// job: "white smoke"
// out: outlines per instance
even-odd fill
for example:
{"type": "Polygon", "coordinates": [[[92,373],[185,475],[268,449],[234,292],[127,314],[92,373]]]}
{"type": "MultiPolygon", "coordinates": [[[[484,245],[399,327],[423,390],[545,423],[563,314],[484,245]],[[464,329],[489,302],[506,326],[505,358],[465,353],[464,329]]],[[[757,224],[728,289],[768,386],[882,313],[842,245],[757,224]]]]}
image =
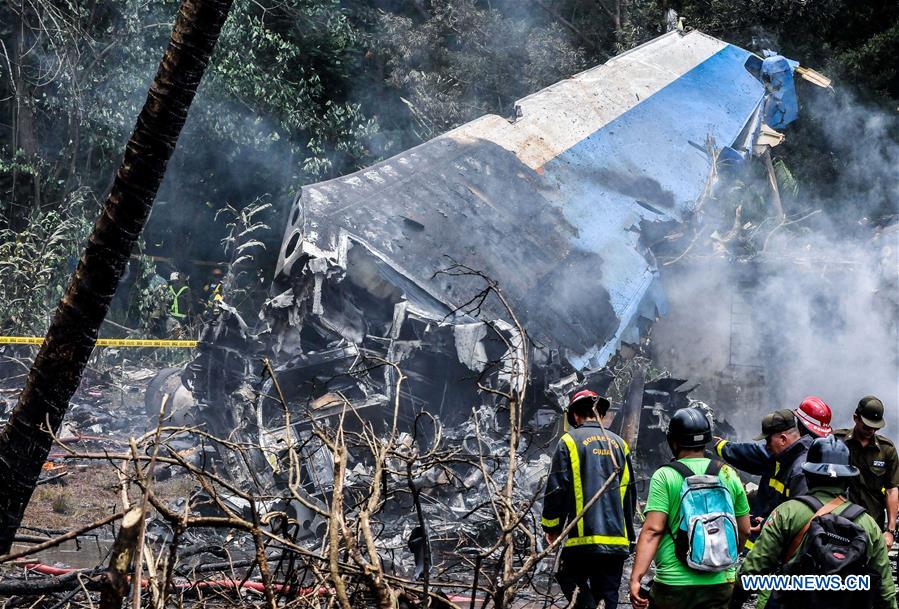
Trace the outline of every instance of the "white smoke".
{"type": "Polygon", "coordinates": [[[827,95],[812,99],[800,120],[816,120],[831,127],[822,131],[821,158],[835,159],[839,172],[827,185],[800,183],[800,195],[784,202],[788,213],[824,210],[804,222],[779,228],[769,236],[772,222],[755,237],[755,247],[764,250],[748,261],[738,262],[697,246],[698,252],[676,269],[663,269],[663,284],[670,301],[671,315],[657,324],[654,336],[655,359],[678,376],[703,383],[696,395],[723,409],[743,440],[757,433],[762,414],[776,408],[795,408],[805,395],[818,395],[834,409],[834,427],[851,426],[853,412],[861,396],[874,394],[883,400],[888,422],[883,434],[899,441],[899,227],[895,226],[899,194],[897,118],[859,103],[848,95],[827,95]]]}

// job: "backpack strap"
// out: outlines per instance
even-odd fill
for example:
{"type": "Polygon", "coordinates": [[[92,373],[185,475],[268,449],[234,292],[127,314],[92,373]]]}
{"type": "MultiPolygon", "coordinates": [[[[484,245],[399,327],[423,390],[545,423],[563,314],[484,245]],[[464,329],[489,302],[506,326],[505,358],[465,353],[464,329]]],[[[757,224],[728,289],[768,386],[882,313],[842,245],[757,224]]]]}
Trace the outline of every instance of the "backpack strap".
{"type": "MultiPolygon", "coordinates": [[[[672,469],[682,476],[685,480],[689,477],[696,475],[688,466],[674,458],[669,462],[663,465],[663,467],[668,467],[672,469]]],[[[673,516],[676,523],[679,523],[675,526],[679,527],[680,520],[677,518],[680,511],[681,506],[679,502],[673,516]]],[[[666,529],[671,537],[672,541],[676,541],[675,532],[666,526],[666,529]]]]}
{"type": "MultiPolygon", "coordinates": [[[[830,513],[835,509],[847,501],[841,496],[837,496],[826,504],[821,505],[809,520],[793,539],[784,557],[783,564],[789,563],[802,543],[813,519],[819,516],[830,513]]],[[[808,499],[806,495],[799,500],[808,499]]],[[[812,497],[819,504],[821,502],[812,497]]],[[[802,501],[807,505],[806,501],[802,501]]]]}
{"type": "Polygon", "coordinates": [[[718,476],[725,462],[717,459],[711,459],[705,471],[705,475],[718,476]]]}
{"type": "Polygon", "coordinates": [[[683,463],[675,459],[663,465],[669,467],[673,469],[686,479],[696,474],[692,471],[689,467],[683,463]]]}
{"type": "Polygon", "coordinates": [[[839,515],[853,522],[864,513],[867,511],[861,506],[856,504],[851,504],[843,510],[839,515]]]}
{"type": "Polygon", "coordinates": [[[820,500],[815,497],[811,495],[805,495],[792,498],[801,502],[811,509],[813,512],[817,512],[824,504],[820,500]]]}

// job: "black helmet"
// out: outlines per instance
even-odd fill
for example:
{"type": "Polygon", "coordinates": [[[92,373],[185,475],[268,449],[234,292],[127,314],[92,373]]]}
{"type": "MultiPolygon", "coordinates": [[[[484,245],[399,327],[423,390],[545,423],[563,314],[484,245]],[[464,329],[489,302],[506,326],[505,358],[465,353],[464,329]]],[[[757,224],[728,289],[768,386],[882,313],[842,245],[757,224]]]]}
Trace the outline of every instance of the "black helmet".
{"type": "Polygon", "coordinates": [[[831,478],[851,478],[859,475],[859,470],[855,467],[850,465],[850,451],[844,442],[831,435],[816,439],[808,449],[806,461],[802,466],[803,471],[810,474],[831,478]]]}
{"type": "Polygon", "coordinates": [[[670,420],[667,435],[669,442],[674,442],[681,448],[702,448],[712,440],[711,424],[703,412],[695,408],[683,408],[676,411],[670,420]]]}

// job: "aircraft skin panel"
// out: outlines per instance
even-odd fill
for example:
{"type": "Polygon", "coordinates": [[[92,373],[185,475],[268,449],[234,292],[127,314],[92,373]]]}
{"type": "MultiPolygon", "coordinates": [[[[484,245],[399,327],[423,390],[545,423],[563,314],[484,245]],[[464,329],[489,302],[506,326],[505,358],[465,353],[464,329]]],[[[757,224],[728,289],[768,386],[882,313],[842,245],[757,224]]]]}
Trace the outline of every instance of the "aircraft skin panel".
{"type": "MultiPolygon", "coordinates": [[[[766,100],[764,86],[744,66],[751,53],[697,32],[684,35],[674,32],[520,100],[521,116],[514,121],[487,115],[407,151],[348,176],[304,187],[294,203],[277,268],[278,285],[288,286],[298,271],[333,276],[323,268],[345,266],[348,247],[364,247],[439,303],[451,308],[472,297],[473,281],[436,274],[453,260],[480,270],[499,282],[533,337],[545,345],[562,349],[576,367],[601,367],[625,336],[633,336],[640,317],[665,308],[654,260],[639,239],[644,223],[687,221],[709,184],[714,154],[725,146],[745,145],[745,127],[766,100]]],[[[487,308],[484,313],[500,318],[505,312],[487,308]]]]}
{"type": "Polygon", "coordinates": [[[714,39],[694,32],[684,37],[674,32],[630,52],[524,98],[517,103],[523,116],[512,125],[497,116],[483,117],[447,133],[442,137],[459,138],[480,138],[492,141],[516,153],[523,162],[533,169],[537,169],[671,84],[725,48],[736,48],[714,39]]]}

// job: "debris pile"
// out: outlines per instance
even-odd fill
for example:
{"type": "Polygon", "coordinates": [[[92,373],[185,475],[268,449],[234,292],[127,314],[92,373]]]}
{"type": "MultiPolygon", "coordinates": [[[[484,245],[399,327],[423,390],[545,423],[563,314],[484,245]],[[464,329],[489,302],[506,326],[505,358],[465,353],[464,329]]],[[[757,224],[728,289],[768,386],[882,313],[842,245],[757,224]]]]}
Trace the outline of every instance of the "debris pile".
{"type": "MultiPolygon", "coordinates": [[[[796,119],[793,62],[773,54],[764,59],[700,33],[672,32],[598,67],[521,100],[514,121],[488,115],[355,174],[302,188],[291,210],[270,295],[258,323],[250,324],[224,303],[204,331],[197,356],[172,387],[181,424],[198,424],[249,449],[239,460],[228,450],[206,460],[243,487],[285,498],[310,540],[322,531],[320,512],[337,486],[371,478],[379,464],[348,453],[345,480],[340,480],[322,430],[342,429],[383,438],[395,432],[411,437],[418,452],[436,437],[458,449],[454,463],[422,469],[411,486],[426,498],[432,536],[444,529],[475,548],[481,533],[471,526],[490,480],[476,480],[489,464],[500,485],[509,461],[520,462],[521,493],[538,487],[542,457],[558,435],[561,410],[571,389],[585,385],[607,394],[617,376],[609,369],[641,352],[649,325],[667,308],[652,247],[685,222],[697,221],[720,170],[762,153],[780,141],[775,131],[796,119]],[[510,398],[523,405],[519,423],[505,424],[510,398]],[[521,442],[506,450],[508,435],[516,425],[521,442]],[[480,464],[483,454],[497,463],[480,464]]],[[[648,470],[666,459],[659,436],[671,411],[691,402],[680,381],[647,377],[647,368],[615,398],[621,414],[611,425],[636,446],[638,463],[648,470]]],[[[409,521],[390,535],[397,548],[419,523],[409,521]]],[[[150,412],[159,412],[158,391],[148,402],[150,412]]]]}
{"type": "MultiPolygon", "coordinates": [[[[613,405],[606,423],[636,448],[637,484],[668,457],[662,437],[672,412],[691,403],[703,408],[724,437],[733,431],[712,409],[691,399],[683,381],[659,372],[644,358],[648,327],[666,308],[653,248],[672,230],[699,219],[722,163],[737,164],[779,141],[774,130],[795,119],[794,64],[779,56],[762,58],[703,34],[674,32],[519,101],[514,121],[488,115],[356,174],[303,188],[292,207],[271,292],[258,321],[249,324],[224,298],[210,315],[191,363],[131,383],[148,382],[142,418],[152,424],[130,444],[107,447],[78,446],[66,459],[113,460],[121,465],[121,508],[115,519],[143,523],[150,554],[147,589],[158,607],[174,592],[257,585],[273,608],[276,595],[333,595],[345,609],[353,600],[393,607],[396,598],[415,604],[441,586],[488,597],[502,609],[552,566],[538,520],[541,491],[562,423],[561,413],[573,389],[586,387],[610,397],[613,405]],[[153,490],[163,478],[190,481],[181,496],[160,497],[153,490]],[[214,586],[202,573],[223,573],[214,586]]],[[[130,421],[100,393],[86,408],[73,408],[66,435],[99,437],[129,429],[130,421]]]]}

